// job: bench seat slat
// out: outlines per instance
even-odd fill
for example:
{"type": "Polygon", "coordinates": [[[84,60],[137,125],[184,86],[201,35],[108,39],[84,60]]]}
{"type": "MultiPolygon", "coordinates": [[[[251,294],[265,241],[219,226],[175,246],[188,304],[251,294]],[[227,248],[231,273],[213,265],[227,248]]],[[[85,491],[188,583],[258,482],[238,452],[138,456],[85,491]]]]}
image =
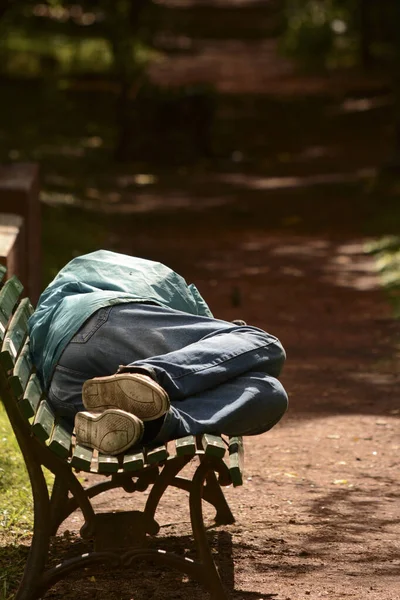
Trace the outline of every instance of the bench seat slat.
{"type": "Polygon", "coordinates": [[[226,450],[226,446],[224,442],[221,437],[209,434],[204,434],[202,437],[202,444],[204,451],[206,455],[214,456],[218,458],[223,458],[225,454],[226,450]]]}
{"type": "Polygon", "coordinates": [[[93,450],[83,446],[76,444],[74,448],[73,453],[71,460],[71,464],[75,469],[88,472],[90,471],[93,454],[93,450]]]}
{"type": "Polygon", "coordinates": [[[123,462],[123,471],[135,471],[143,468],[145,462],[145,458],[143,452],[138,452],[136,453],[129,453],[124,455],[123,462]]]}
{"type": "Polygon", "coordinates": [[[243,441],[241,437],[231,437],[229,440],[229,470],[234,488],[243,484],[244,455],[243,441]]]}
{"type": "Polygon", "coordinates": [[[24,298],[20,303],[11,320],[3,341],[2,350],[2,354],[8,352],[14,364],[23,345],[26,340],[28,319],[32,313],[33,309],[28,298],[24,298]]]}
{"type": "Polygon", "coordinates": [[[167,459],[169,455],[167,448],[165,445],[161,445],[153,449],[146,451],[146,462],[149,464],[156,464],[167,459]]]}
{"type": "Polygon", "coordinates": [[[177,456],[192,455],[196,454],[196,445],[195,436],[190,435],[182,438],[176,439],[175,444],[176,452],[177,456]]]}
{"type": "Polygon", "coordinates": [[[36,374],[32,374],[29,380],[24,394],[22,399],[19,403],[20,410],[27,420],[28,419],[34,416],[36,412],[40,402],[42,395],[42,388],[38,378],[36,374]]]}
{"type": "Polygon", "coordinates": [[[4,285],[0,291],[0,341],[3,341],[5,332],[12,312],[23,289],[23,286],[16,276],[12,276],[4,285]]]}
{"type": "Polygon", "coordinates": [[[66,423],[60,420],[54,426],[48,445],[52,452],[61,458],[66,458],[70,455],[71,445],[72,428],[66,423]]]}
{"type": "Polygon", "coordinates": [[[29,340],[27,340],[17,360],[13,371],[13,375],[19,378],[23,392],[25,389],[32,371],[32,363],[30,355],[29,346],[29,340]]]}
{"type": "Polygon", "coordinates": [[[116,473],[119,469],[119,461],[118,457],[114,456],[106,455],[99,452],[98,459],[98,473],[116,473]]]}
{"type": "Polygon", "coordinates": [[[51,435],[54,424],[55,417],[52,409],[49,404],[46,400],[42,400],[37,411],[34,422],[32,426],[32,430],[35,436],[39,438],[43,442],[47,440],[51,435]]]}

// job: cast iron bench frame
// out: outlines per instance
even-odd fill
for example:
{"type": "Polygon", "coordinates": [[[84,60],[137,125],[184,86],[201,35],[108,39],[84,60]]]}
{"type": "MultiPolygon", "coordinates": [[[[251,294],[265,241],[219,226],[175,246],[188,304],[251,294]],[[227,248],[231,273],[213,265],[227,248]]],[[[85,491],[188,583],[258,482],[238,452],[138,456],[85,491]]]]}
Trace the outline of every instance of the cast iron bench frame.
{"type": "MultiPolygon", "coordinates": [[[[222,438],[210,435],[188,436],[159,447],[126,453],[118,457],[103,455],[77,444],[72,430],[55,416],[47,400],[30,359],[27,320],[34,310],[28,298],[19,300],[23,286],[14,275],[0,288],[0,396],[22,452],[30,478],[34,507],[34,528],[32,541],[24,573],[14,600],[34,600],[39,598],[52,586],[73,570],[105,561],[110,567],[132,567],[137,560],[145,559],[174,568],[203,583],[214,600],[228,600],[208,544],[202,510],[202,499],[213,505],[216,511],[215,520],[218,524],[229,524],[235,521],[220,486],[240,486],[243,481],[243,446],[241,437],[222,438]],[[188,491],[191,525],[198,556],[195,561],[164,550],[146,547],[146,538],[156,535],[161,528],[154,517],[159,503],[168,485],[188,491]],[[93,551],[69,559],[54,567],[47,566],[51,538],[68,516],[78,508],[82,511],[85,523],[79,532],[83,540],[93,540],[93,551]],[[120,488],[129,493],[146,491],[152,485],[143,511],[128,511],[117,513],[96,513],[90,500],[99,494],[114,488],[120,488]],[[84,488],[77,475],[80,471],[102,474],[107,478],[84,488]],[[191,479],[178,474],[194,457],[199,462],[191,479]],[[48,468],[55,476],[52,492],[48,490],[42,467],[48,468]]],[[[5,268],[0,265],[0,283],[5,277],[5,268]]]]}

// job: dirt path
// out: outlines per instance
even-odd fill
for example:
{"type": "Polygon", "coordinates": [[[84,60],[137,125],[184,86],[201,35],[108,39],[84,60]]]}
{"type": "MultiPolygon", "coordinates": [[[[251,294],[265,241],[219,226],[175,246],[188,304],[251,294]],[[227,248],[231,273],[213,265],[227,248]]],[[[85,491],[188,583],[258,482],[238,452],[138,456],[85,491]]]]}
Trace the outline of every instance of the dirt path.
{"type": "MultiPolygon", "coordinates": [[[[399,458],[399,381],[395,353],[396,326],[391,319],[389,307],[379,289],[372,262],[362,254],[363,240],[273,234],[260,230],[191,232],[191,236],[163,234],[161,229],[153,232],[152,254],[160,254],[200,287],[216,314],[226,319],[241,318],[277,334],[289,352],[283,379],[291,399],[290,409],[281,423],[270,432],[246,442],[246,479],[242,490],[227,489],[227,496],[237,520],[235,525],[210,529],[210,539],[219,552],[221,571],[234,600],[254,599],[301,600],[310,598],[392,600],[400,599],[400,520],[398,476],[399,458]]],[[[75,597],[79,585],[80,598],[124,600],[204,598],[201,588],[177,575],[146,568],[141,576],[100,572],[76,585],[70,598],[75,597]]],[[[171,491],[164,502],[160,515],[164,548],[182,551],[190,547],[190,520],[181,491],[171,491]]],[[[100,508],[132,509],[130,497],[111,492],[100,501],[100,508]]],[[[149,237],[138,235],[130,251],[148,256],[149,237]]],[[[48,597],[69,598],[70,585],[59,585],[48,597]]],[[[79,528],[80,518],[74,515],[67,526],[73,531],[79,528]]]]}

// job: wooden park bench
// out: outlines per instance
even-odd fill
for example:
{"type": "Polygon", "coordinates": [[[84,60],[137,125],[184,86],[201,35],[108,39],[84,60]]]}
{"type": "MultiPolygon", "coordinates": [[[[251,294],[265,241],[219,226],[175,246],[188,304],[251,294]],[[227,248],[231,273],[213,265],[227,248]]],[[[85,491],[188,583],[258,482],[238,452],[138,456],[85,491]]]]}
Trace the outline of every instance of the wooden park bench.
{"type": "MultiPolygon", "coordinates": [[[[210,550],[203,521],[202,499],[213,505],[216,511],[215,521],[219,524],[233,523],[234,519],[220,486],[242,485],[243,446],[241,438],[233,437],[226,439],[213,435],[189,436],[156,448],[143,448],[117,457],[104,455],[77,444],[72,430],[56,417],[46,398],[30,358],[27,322],[34,309],[28,298],[19,299],[23,287],[14,275],[0,288],[0,395],[24,457],[31,483],[34,503],[34,533],[24,573],[15,600],[31,600],[39,598],[55,583],[76,569],[104,562],[110,569],[135,566],[136,560],[147,560],[174,568],[203,583],[214,600],[224,600],[228,598],[222,584],[210,550]],[[169,485],[188,491],[191,524],[197,552],[195,560],[148,546],[147,541],[159,531],[160,527],[154,517],[161,498],[169,485]],[[50,539],[69,515],[79,507],[85,522],[79,533],[91,550],[52,567],[48,565],[50,539]],[[143,512],[138,510],[108,513],[96,513],[91,500],[100,493],[118,487],[129,493],[146,491],[151,485],[143,512]],[[82,471],[104,475],[100,482],[84,487],[78,474],[82,471]],[[197,459],[192,478],[178,475],[192,459],[197,459]],[[55,476],[52,492],[48,490],[42,467],[51,471],[55,476]]],[[[0,280],[5,279],[5,268],[0,265],[0,280]]]]}

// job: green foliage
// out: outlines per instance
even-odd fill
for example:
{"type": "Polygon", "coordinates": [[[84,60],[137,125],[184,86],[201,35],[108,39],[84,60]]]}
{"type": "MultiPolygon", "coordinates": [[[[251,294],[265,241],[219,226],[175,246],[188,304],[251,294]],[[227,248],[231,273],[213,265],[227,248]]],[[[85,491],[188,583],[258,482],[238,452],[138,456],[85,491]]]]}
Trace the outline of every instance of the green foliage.
{"type": "Polygon", "coordinates": [[[50,77],[54,75],[69,76],[87,72],[98,73],[108,73],[112,64],[112,54],[106,40],[99,38],[78,39],[74,37],[63,36],[61,41],[59,35],[49,33],[43,34],[33,34],[28,37],[23,29],[11,29],[3,36],[1,70],[4,74],[22,77],[50,77]]]}
{"type": "Polygon", "coordinates": [[[329,66],[329,62],[334,60],[334,54],[343,53],[354,44],[354,31],[353,26],[355,1],[343,2],[339,0],[288,0],[286,4],[286,31],[283,37],[282,44],[284,51],[288,54],[298,59],[303,66],[320,67],[329,66]]]}
{"type": "Polygon", "coordinates": [[[282,40],[282,49],[290,56],[297,59],[303,67],[320,68],[359,65],[370,66],[373,61],[391,63],[395,54],[395,47],[399,38],[398,33],[399,3],[395,0],[383,0],[379,2],[372,0],[286,0],[285,5],[286,25],[282,40]]]}
{"type": "Polygon", "coordinates": [[[383,284],[393,305],[396,317],[400,318],[400,236],[386,236],[376,241],[371,243],[366,247],[367,252],[375,255],[377,263],[377,267],[381,275],[383,284]]]}
{"type": "Polygon", "coordinates": [[[153,54],[150,46],[153,33],[151,19],[144,20],[144,15],[152,4],[152,0],[140,0],[134,3],[127,0],[91,2],[87,0],[74,4],[60,0],[49,0],[40,3],[25,0],[17,3],[10,3],[2,18],[0,9],[0,72],[20,76],[67,76],[90,72],[95,73],[107,73],[120,78],[128,77],[132,79],[144,70],[153,54]]]}

